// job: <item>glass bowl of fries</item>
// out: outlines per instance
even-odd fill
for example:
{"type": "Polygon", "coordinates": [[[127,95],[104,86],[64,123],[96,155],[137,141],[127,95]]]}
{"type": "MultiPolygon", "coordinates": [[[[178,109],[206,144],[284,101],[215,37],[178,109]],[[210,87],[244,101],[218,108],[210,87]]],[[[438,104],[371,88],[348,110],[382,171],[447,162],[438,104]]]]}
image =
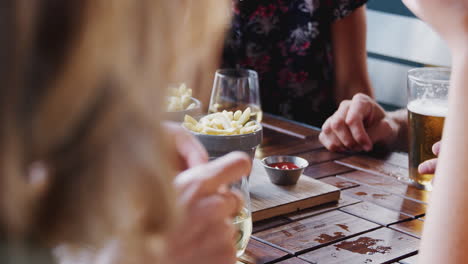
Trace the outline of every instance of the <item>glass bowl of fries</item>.
{"type": "Polygon", "coordinates": [[[184,83],[179,86],[170,87],[168,95],[166,98],[166,119],[171,121],[180,122],[184,120],[185,115],[195,116],[199,116],[201,113],[201,102],[197,99],[192,96],[192,89],[188,88],[184,83]]]}
{"type": "Polygon", "coordinates": [[[248,107],[244,112],[240,111],[232,112],[225,111],[211,114],[202,117],[198,120],[188,115],[185,116],[183,126],[196,136],[206,149],[211,160],[233,151],[241,151],[245,152],[253,159],[255,155],[255,150],[262,140],[262,125],[256,121],[250,121],[251,110],[248,107]]]}

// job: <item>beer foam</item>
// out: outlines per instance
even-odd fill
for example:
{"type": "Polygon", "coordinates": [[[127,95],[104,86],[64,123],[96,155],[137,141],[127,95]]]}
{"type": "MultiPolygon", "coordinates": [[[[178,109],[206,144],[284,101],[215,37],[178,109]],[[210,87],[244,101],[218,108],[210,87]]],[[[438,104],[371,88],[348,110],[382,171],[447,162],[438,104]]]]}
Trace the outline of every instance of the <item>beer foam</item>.
{"type": "Polygon", "coordinates": [[[414,113],[416,113],[422,115],[440,117],[446,117],[448,112],[448,104],[447,100],[433,99],[419,99],[410,102],[407,107],[408,110],[414,113]]]}

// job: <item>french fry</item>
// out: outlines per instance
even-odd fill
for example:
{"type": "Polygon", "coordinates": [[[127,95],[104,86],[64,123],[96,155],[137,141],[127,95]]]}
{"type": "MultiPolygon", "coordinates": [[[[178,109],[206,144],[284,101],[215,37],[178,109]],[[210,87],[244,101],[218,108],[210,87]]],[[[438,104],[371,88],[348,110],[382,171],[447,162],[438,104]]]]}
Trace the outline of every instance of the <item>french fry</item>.
{"type": "Polygon", "coordinates": [[[233,115],[234,115],[232,111],[229,111],[229,112],[225,110],[223,110],[222,114],[229,120],[233,120],[233,115]]]}
{"type": "Polygon", "coordinates": [[[244,126],[244,127],[248,127],[256,125],[256,122],[254,121],[251,121],[247,122],[244,126]]]}
{"type": "Polygon", "coordinates": [[[255,126],[244,127],[240,129],[240,134],[246,134],[251,133],[255,131],[259,128],[258,125],[253,125],[255,126]]]}
{"type": "Polygon", "coordinates": [[[233,118],[233,120],[238,121],[242,114],[242,111],[238,110],[234,113],[233,118]]]}
{"type": "Polygon", "coordinates": [[[202,132],[202,131],[201,127],[198,127],[198,126],[188,122],[184,122],[183,124],[186,128],[195,132],[199,132],[198,133],[202,132]]]}
{"type": "Polygon", "coordinates": [[[201,118],[198,122],[192,117],[188,115],[185,116],[183,126],[192,131],[205,134],[212,135],[235,135],[252,133],[260,129],[259,124],[255,121],[249,121],[251,113],[251,110],[248,106],[243,112],[239,110],[234,113],[226,111],[214,113],[205,116],[201,118]]]}
{"type": "Polygon", "coordinates": [[[250,118],[251,111],[250,107],[247,107],[244,111],[240,117],[238,121],[241,125],[244,125],[250,118]]]}
{"type": "Polygon", "coordinates": [[[192,117],[189,115],[185,115],[184,119],[184,123],[191,123],[192,125],[196,125],[198,124],[197,120],[196,120],[192,117]]]}
{"type": "Polygon", "coordinates": [[[188,88],[187,88],[186,84],[182,83],[178,88],[173,87],[169,88],[169,94],[167,98],[166,109],[169,112],[188,110],[196,108],[196,104],[194,102],[193,104],[192,95],[192,89],[188,88]]]}
{"type": "Polygon", "coordinates": [[[195,103],[191,103],[186,109],[186,110],[190,110],[196,108],[196,104],[195,103]]]}

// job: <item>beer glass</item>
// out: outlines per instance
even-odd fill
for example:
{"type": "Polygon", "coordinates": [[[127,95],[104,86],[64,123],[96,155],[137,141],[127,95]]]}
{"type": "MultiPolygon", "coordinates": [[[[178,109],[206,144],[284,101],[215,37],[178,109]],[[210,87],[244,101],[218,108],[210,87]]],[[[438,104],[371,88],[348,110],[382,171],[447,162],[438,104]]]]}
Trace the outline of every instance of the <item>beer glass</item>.
{"type": "Polygon", "coordinates": [[[408,150],[409,158],[409,176],[412,183],[417,187],[421,189],[428,190],[432,190],[432,184],[433,174],[418,174],[418,165],[427,160],[436,158],[432,151],[432,145],[441,140],[444,122],[448,109],[448,94],[450,75],[450,69],[444,68],[418,68],[408,71],[408,103],[407,108],[408,112],[409,140],[409,146],[408,150]]]}
{"type": "Polygon", "coordinates": [[[208,112],[211,113],[220,112],[224,110],[234,112],[238,110],[244,111],[249,106],[251,110],[251,120],[261,122],[262,118],[262,113],[260,101],[259,86],[258,75],[256,71],[245,69],[221,69],[216,71],[208,112]]]}

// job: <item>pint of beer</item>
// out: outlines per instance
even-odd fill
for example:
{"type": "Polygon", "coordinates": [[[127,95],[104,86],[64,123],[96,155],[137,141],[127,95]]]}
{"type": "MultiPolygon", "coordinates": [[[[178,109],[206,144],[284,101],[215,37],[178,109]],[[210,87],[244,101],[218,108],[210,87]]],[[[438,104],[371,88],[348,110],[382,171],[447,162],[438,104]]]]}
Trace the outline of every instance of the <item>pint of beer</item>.
{"type": "Polygon", "coordinates": [[[408,110],[409,134],[409,176],[414,185],[422,189],[431,190],[432,184],[433,174],[418,174],[418,168],[419,164],[435,157],[432,151],[432,146],[437,142],[441,140],[444,122],[448,109],[448,102],[447,100],[450,74],[450,69],[440,68],[419,68],[408,71],[408,85],[409,99],[407,108],[408,110]]]}

